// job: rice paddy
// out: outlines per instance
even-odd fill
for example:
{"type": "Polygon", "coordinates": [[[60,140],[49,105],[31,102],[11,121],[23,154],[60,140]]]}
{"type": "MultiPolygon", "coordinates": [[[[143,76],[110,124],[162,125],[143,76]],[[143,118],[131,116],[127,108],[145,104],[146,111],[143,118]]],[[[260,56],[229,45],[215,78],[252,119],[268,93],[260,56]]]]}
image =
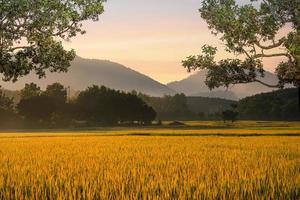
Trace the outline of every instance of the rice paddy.
{"type": "Polygon", "coordinates": [[[188,122],[188,126],[183,127],[115,128],[110,128],[87,130],[49,131],[3,131],[0,135],[0,199],[300,199],[300,123],[289,123],[279,122],[267,123],[242,122],[224,127],[224,123],[214,122],[188,122]]]}

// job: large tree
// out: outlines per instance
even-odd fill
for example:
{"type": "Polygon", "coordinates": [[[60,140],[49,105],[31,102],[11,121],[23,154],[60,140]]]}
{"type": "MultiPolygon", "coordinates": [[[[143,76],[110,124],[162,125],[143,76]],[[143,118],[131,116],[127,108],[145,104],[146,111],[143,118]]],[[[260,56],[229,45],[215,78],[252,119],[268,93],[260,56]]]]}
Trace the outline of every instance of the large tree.
{"type": "Polygon", "coordinates": [[[205,69],[207,72],[206,84],[211,89],[223,86],[227,87],[232,84],[258,82],[269,87],[278,88],[282,88],[287,84],[292,84],[300,89],[300,5],[299,0],[251,0],[246,4],[240,5],[234,0],[204,0],[200,9],[201,17],[207,22],[209,27],[214,35],[219,35],[226,48],[225,50],[236,55],[236,59],[225,59],[216,61],[217,48],[207,45],[202,46],[202,55],[192,56],[183,61],[183,66],[189,70],[205,69]],[[261,80],[265,72],[263,62],[265,58],[275,58],[276,56],[282,60],[276,67],[276,73],[279,80],[278,84],[272,85],[261,80]]]}
{"type": "Polygon", "coordinates": [[[57,102],[58,104],[62,104],[66,103],[67,99],[67,91],[65,87],[62,84],[58,83],[54,83],[52,84],[47,86],[45,93],[45,94],[53,99],[53,101],[57,102]]]}
{"type": "Polygon", "coordinates": [[[15,81],[20,77],[29,74],[32,70],[40,77],[45,76],[45,70],[47,69],[52,72],[66,72],[75,55],[74,50],[65,50],[62,45],[62,40],[68,40],[73,37],[75,37],[78,33],[82,34],[85,32],[82,28],[82,21],[87,20],[98,20],[98,16],[103,12],[103,2],[106,0],[7,0],[1,1],[0,8],[0,72],[6,81],[10,80],[15,81]]]}
{"type": "Polygon", "coordinates": [[[33,83],[28,84],[26,83],[24,88],[22,89],[20,93],[21,93],[21,99],[28,99],[32,97],[38,96],[42,93],[41,89],[37,84],[33,83]]]}

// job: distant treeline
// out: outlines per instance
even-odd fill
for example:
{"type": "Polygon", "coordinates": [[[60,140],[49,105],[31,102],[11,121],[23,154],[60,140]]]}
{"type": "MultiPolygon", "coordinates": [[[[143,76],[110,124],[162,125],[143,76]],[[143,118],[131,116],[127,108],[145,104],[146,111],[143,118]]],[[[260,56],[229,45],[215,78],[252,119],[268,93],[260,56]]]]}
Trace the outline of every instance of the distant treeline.
{"type": "Polygon", "coordinates": [[[183,94],[177,94],[173,96],[155,97],[151,97],[140,93],[134,92],[127,93],[111,89],[104,87],[92,86],[81,92],[77,92],[75,96],[67,97],[67,91],[65,87],[58,83],[50,85],[43,92],[36,84],[32,83],[26,85],[24,89],[20,91],[14,91],[0,90],[0,127],[28,127],[56,127],[89,126],[116,125],[136,124],[145,125],[151,124],[155,120],[220,120],[224,119],[224,113],[229,112],[234,106],[234,112],[238,112],[238,119],[253,120],[299,120],[298,105],[298,96],[297,89],[286,89],[257,95],[243,99],[238,102],[223,99],[200,97],[187,97],[183,94]]]}
{"type": "Polygon", "coordinates": [[[221,120],[223,111],[230,108],[232,104],[236,104],[237,102],[229,100],[224,99],[201,97],[188,97],[183,94],[177,94],[173,96],[156,97],[152,97],[142,94],[137,94],[141,98],[157,112],[157,118],[161,120],[221,120]]]}
{"type": "Polygon", "coordinates": [[[181,93],[174,96],[156,97],[150,97],[145,95],[139,94],[140,97],[157,112],[157,118],[164,120],[220,120],[224,119],[224,112],[233,111],[238,113],[237,119],[248,120],[284,120],[291,121],[300,120],[300,116],[298,108],[298,90],[294,88],[279,90],[267,93],[260,94],[245,98],[237,102],[235,101],[216,98],[196,97],[187,97],[181,93]]]}
{"type": "Polygon", "coordinates": [[[48,128],[57,127],[86,126],[114,125],[123,124],[136,124],[145,125],[150,124],[156,117],[156,113],[153,108],[149,106],[140,98],[137,95],[114,90],[104,87],[92,86],[83,91],[75,98],[71,99],[67,97],[67,91],[62,84],[56,83],[49,85],[44,92],[35,83],[27,84],[24,89],[20,91],[20,99],[18,103],[14,102],[13,98],[7,97],[1,89],[0,92],[0,127],[33,127],[48,128]]]}

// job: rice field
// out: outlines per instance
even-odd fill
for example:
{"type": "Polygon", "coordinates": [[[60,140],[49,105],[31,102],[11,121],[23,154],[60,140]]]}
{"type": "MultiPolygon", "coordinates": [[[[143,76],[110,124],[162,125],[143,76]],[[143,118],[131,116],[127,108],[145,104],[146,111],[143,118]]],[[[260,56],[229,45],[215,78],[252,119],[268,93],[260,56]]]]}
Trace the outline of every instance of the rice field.
{"type": "Polygon", "coordinates": [[[131,128],[111,128],[87,130],[51,131],[8,131],[0,133],[0,199],[300,199],[300,123],[263,123],[242,122],[226,127],[221,123],[213,122],[189,122],[187,127],[131,128]]]}

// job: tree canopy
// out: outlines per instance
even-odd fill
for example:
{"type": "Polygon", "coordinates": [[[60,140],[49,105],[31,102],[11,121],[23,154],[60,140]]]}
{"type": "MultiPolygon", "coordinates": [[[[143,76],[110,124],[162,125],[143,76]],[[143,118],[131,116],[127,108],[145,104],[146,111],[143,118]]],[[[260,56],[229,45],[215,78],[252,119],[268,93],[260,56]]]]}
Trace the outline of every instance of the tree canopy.
{"type": "Polygon", "coordinates": [[[34,83],[29,83],[31,84],[26,83],[24,88],[21,91],[21,98],[23,99],[27,99],[35,96],[39,96],[41,93],[42,92],[40,87],[36,84],[34,83]]]}
{"type": "Polygon", "coordinates": [[[252,0],[247,4],[241,5],[237,4],[235,0],[204,0],[200,9],[201,16],[207,23],[213,34],[221,36],[221,40],[225,45],[227,52],[237,55],[235,59],[225,59],[218,61],[215,59],[218,49],[209,45],[202,46],[202,54],[197,56],[191,56],[183,61],[183,66],[189,70],[206,69],[207,73],[206,83],[210,89],[223,86],[227,87],[232,84],[258,82],[267,86],[277,88],[283,88],[285,84],[292,84],[298,87],[300,86],[300,4],[298,0],[264,0],[262,1],[252,0]],[[264,71],[263,58],[279,57],[283,59],[276,68],[276,73],[278,77],[279,81],[277,85],[271,85],[262,81],[259,77],[264,77],[264,71]],[[288,34],[281,34],[286,31],[288,34]],[[259,2],[259,6],[254,4],[259,2]]]}
{"type": "MultiPolygon", "coordinates": [[[[32,83],[30,84],[26,84],[24,89],[21,92],[21,99],[16,108],[17,114],[22,118],[24,126],[41,127],[67,127],[80,125],[81,121],[86,126],[110,125],[133,124],[137,123],[141,125],[151,125],[152,121],[156,119],[156,113],[154,109],[146,104],[144,101],[135,94],[122,92],[104,87],[94,86],[90,87],[83,91],[81,91],[77,97],[73,99],[67,99],[67,95],[66,88],[58,82],[47,86],[46,90],[41,90],[36,84],[32,83]]],[[[2,97],[0,92],[0,117],[1,115],[1,107],[5,106],[7,107],[3,100],[7,101],[11,99],[2,97]]]]}
{"type": "Polygon", "coordinates": [[[20,77],[29,74],[32,70],[40,77],[45,76],[45,70],[47,69],[52,72],[66,72],[75,55],[74,50],[65,50],[62,44],[62,40],[68,40],[74,37],[78,34],[84,34],[85,32],[82,27],[82,21],[87,20],[98,20],[99,15],[103,13],[103,2],[106,0],[8,0],[1,1],[0,8],[0,74],[4,75],[4,80],[8,81],[10,80],[15,81],[20,77]]]}
{"type": "Polygon", "coordinates": [[[268,93],[260,94],[245,98],[239,101],[238,105],[239,117],[240,119],[247,120],[300,120],[299,112],[294,108],[297,107],[298,92],[297,89],[293,88],[287,88],[289,89],[280,90],[268,93]]]}
{"type": "Polygon", "coordinates": [[[104,124],[114,124],[126,122],[138,122],[141,124],[150,124],[156,117],[156,113],[153,108],[149,106],[140,98],[136,94],[126,93],[114,90],[104,87],[92,86],[81,92],[80,93],[76,101],[76,106],[78,110],[76,113],[78,113],[78,119],[85,120],[92,122],[104,124]]]}

